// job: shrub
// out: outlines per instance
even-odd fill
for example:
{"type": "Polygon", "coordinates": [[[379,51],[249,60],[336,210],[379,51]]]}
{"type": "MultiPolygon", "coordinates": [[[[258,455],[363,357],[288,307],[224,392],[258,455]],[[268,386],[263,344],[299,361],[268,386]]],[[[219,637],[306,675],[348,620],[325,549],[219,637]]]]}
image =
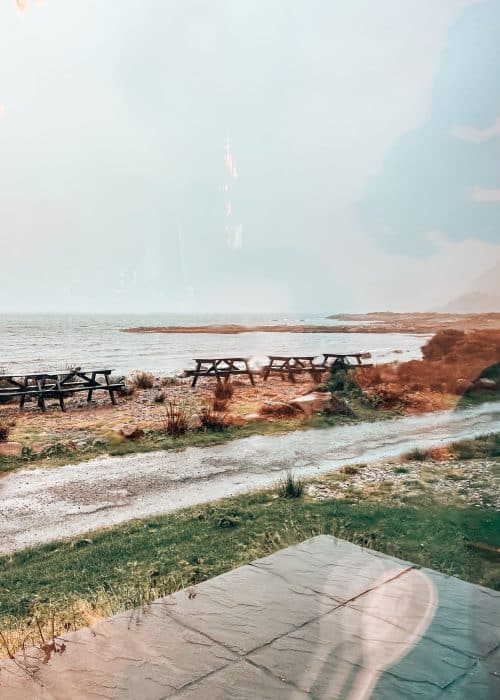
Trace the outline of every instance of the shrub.
{"type": "Polygon", "coordinates": [[[6,442],[8,439],[11,431],[14,426],[12,423],[8,423],[1,421],[0,422],[0,442],[6,442]]]}
{"type": "Polygon", "coordinates": [[[465,332],[452,329],[446,329],[436,333],[422,348],[422,354],[425,360],[438,360],[449,354],[459,342],[464,340],[466,336],[465,332]]]}
{"type": "Polygon", "coordinates": [[[425,461],[428,457],[428,452],[425,450],[417,448],[411,450],[406,456],[408,460],[413,461],[425,461]]]}
{"type": "Polygon", "coordinates": [[[201,428],[208,431],[219,432],[227,428],[229,424],[227,415],[216,411],[212,408],[206,405],[203,409],[200,415],[201,428]]]}
{"type": "Polygon", "coordinates": [[[186,408],[172,401],[166,405],[165,420],[165,432],[172,437],[178,437],[184,435],[188,430],[190,421],[186,408]]]}
{"type": "Polygon", "coordinates": [[[151,372],[140,371],[136,371],[131,375],[130,382],[132,385],[139,389],[150,389],[154,387],[155,382],[155,378],[151,372]]]}
{"type": "Polygon", "coordinates": [[[220,401],[224,400],[227,401],[233,398],[234,392],[234,388],[231,382],[217,382],[214,391],[214,395],[215,399],[220,401]]]}
{"type": "Polygon", "coordinates": [[[179,378],[175,377],[167,376],[160,379],[160,385],[163,387],[169,387],[178,385],[181,383],[179,378]]]}
{"type": "Polygon", "coordinates": [[[351,417],[355,415],[354,411],[351,409],[344,398],[333,393],[330,401],[323,411],[325,415],[339,415],[351,417]]]}
{"type": "Polygon", "coordinates": [[[213,411],[218,412],[224,412],[227,410],[228,406],[228,401],[224,399],[220,399],[214,398],[213,402],[212,403],[212,407],[213,411]]]}
{"type": "Polygon", "coordinates": [[[355,394],[359,395],[361,391],[357,383],[355,382],[353,377],[354,371],[333,368],[329,379],[327,383],[327,390],[331,392],[338,392],[346,394],[355,394]]]}
{"type": "Polygon", "coordinates": [[[354,465],[347,465],[340,469],[340,473],[347,475],[357,475],[359,472],[359,467],[358,467],[354,465]]]}
{"type": "Polygon", "coordinates": [[[281,498],[299,498],[303,495],[304,489],[304,484],[302,480],[296,478],[293,471],[287,471],[278,488],[278,493],[281,498]]]}

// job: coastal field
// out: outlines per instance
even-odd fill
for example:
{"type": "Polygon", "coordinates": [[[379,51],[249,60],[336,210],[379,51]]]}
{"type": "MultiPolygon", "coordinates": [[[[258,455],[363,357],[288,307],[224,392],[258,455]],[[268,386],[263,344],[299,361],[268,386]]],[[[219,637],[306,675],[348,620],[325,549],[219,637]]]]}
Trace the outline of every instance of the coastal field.
{"type": "Polygon", "coordinates": [[[128,375],[117,407],[102,397],[90,405],[77,395],[69,398],[66,414],[53,405],[44,415],[33,402],[21,413],[14,403],[0,404],[0,489],[6,498],[2,525],[6,547],[0,559],[0,643],[6,656],[52,635],[77,628],[200,581],[315,534],[325,532],[500,591],[499,428],[490,434],[486,426],[497,426],[500,385],[500,330],[494,329],[465,330],[450,326],[430,337],[422,331],[419,354],[354,370],[326,371],[320,376],[300,375],[295,383],[278,377],[264,382],[256,368],[254,388],[246,378],[234,380],[225,388],[205,379],[193,390],[188,379],[140,371],[128,375]],[[281,485],[274,484],[285,463],[291,472],[281,485]],[[453,434],[474,435],[476,439],[452,443],[453,434]],[[263,439],[251,449],[240,438],[263,439]],[[301,404],[301,398],[312,394],[314,400],[301,404]],[[483,425],[487,434],[477,437],[483,425]],[[366,452],[370,459],[355,458],[366,452]]]}

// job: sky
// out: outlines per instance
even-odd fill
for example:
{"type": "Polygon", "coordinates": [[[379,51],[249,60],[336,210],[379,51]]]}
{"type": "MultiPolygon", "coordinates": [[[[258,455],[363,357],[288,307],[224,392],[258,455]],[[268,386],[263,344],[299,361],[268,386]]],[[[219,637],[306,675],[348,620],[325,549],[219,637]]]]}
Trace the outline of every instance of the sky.
{"type": "Polygon", "coordinates": [[[500,2],[495,0],[110,0],[0,0],[0,311],[163,311],[174,312],[430,310],[442,308],[500,260],[500,2]]]}

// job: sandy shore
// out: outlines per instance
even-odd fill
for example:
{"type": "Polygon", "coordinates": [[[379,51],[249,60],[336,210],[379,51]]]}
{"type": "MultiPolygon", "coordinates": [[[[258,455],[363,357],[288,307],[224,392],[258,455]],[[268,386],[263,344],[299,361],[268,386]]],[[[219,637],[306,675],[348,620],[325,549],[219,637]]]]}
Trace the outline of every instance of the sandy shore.
{"type": "Polygon", "coordinates": [[[491,403],[461,412],[442,412],[375,422],[346,425],[321,430],[301,431],[278,436],[256,436],[213,447],[191,448],[177,452],[159,452],[121,457],[105,457],[82,463],[54,468],[26,469],[7,475],[0,480],[0,552],[4,553],[66,537],[72,537],[96,528],[114,525],[127,520],[162,513],[224,497],[274,485],[290,467],[300,476],[312,476],[331,471],[353,462],[370,462],[397,457],[416,447],[429,448],[481,434],[500,431],[500,403],[491,403]]]}
{"type": "Polygon", "coordinates": [[[345,314],[329,316],[330,319],[348,323],[336,325],[293,325],[273,324],[248,326],[233,324],[187,326],[143,326],[121,329],[122,332],[133,333],[196,334],[239,334],[253,332],[292,333],[397,333],[428,334],[449,328],[460,330],[481,330],[500,329],[500,313],[474,314],[413,313],[403,314],[384,312],[377,312],[366,314],[345,314]]]}

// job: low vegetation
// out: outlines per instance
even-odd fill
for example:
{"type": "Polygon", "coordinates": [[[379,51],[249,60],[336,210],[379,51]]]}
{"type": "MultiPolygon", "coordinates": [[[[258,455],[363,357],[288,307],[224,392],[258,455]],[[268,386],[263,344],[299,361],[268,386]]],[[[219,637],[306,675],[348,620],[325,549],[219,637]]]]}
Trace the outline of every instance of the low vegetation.
{"type": "MultiPolygon", "coordinates": [[[[259,557],[318,534],[330,534],[463,579],[500,590],[500,511],[491,507],[470,507],[459,496],[463,481],[456,480],[465,470],[450,462],[441,476],[451,479],[448,496],[443,498],[441,485],[431,489],[432,473],[428,470],[413,478],[411,465],[395,468],[388,465],[386,475],[375,488],[358,492],[348,484],[370,469],[368,465],[359,465],[311,482],[328,487],[335,483],[345,486],[343,493],[322,499],[310,496],[308,484],[301,484],[292,474],[274,489],[236,497],[91,533],[71,541],[54,543],[0,557],[0,646],[5,654],[40,641],[40,631],[47,637],[54,623],[56,634],[87,625],[111,614],[145,604],[160,596],[195,584],[259,557]],[[391,473],[394,479],[408,479],[414,489],[401,499],[390,479],[391,473]]],[[[486,435],[475,441],[467,441],[453,446],[454,451],[490,459],[500,466],[500,435],[486,435]]],[[[442,468],[437,462],[433,476],[439,475],[442,468]]]]}
{"type": "Polygon", "coordinates": [[[165,431],[168,436],[175,438],[183,436],[187,433],[190,425],[190,417],[185,407],[175,402],[170,402],[166,405],[165,414],[165,431]]]}
{"type": "Polygon", "coordinates": [[[0,416],[0,442],[5,442],[7,441],[12,430],[13,426],[12,422],[3,420],[0,416]]]}
{"type": "Polygon", "coordinates": [[[500,391],[500,331],[475,331],[467,332],[452,330],[445,330],[437,333],[422,348],[423,360],[413,360],[402,363],[394,363],[356,370],[356,382],[366,395],[373,398],[378,406],[388,408],[398,407],[416,410],[430,410],[447,406],[446,397],[461,397],[454,400],[462,404],[473,403],[498,398],[500,391]],[[482,378],[490,381],[480,383],[482,378]]]}
{"type": "Polygon", "coordinates": [[[304,494],[304,482],[296,477],[291,469],[286,474],[279,485],[278,489],[278,493],[281,498],[293,498],[291,499],[299,498],[304,494]]]}
{"type": "Polygon", "coordinates": [[[229,427],[229,422],[227,414],[215,410],[214,406],[205,406],[199,416],[201,425],[201,429],[205,431],[220,432],[224,431],[225,429],[229,427]]]}
{"type": "Polygon", "coordinates": [[[134,387],[138,389],[150,389],[154,387],[155,383],[155,378],[151,372],[141,371],[135,371],[129,379],[129,384],[134,387]]]}

